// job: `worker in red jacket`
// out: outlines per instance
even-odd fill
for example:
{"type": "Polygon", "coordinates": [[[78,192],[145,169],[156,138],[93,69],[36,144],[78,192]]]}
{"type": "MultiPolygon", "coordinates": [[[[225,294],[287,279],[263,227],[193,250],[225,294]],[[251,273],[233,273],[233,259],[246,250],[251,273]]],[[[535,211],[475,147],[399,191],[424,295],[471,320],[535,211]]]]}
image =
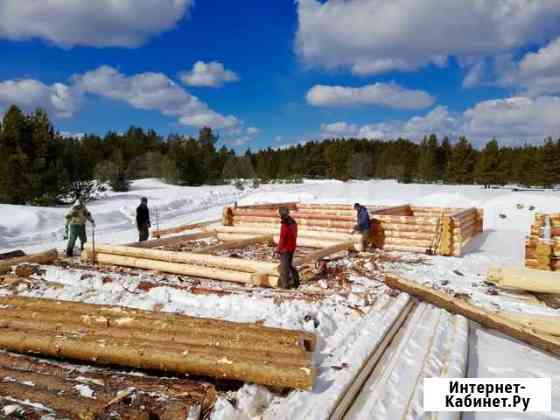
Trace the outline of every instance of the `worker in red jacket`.
{"type": "Polygon", "coordinates": [[[293,218],[289,215],[289,209],[284,207],[278,209],[281,220],[281,226],[280,237],[277,250],[280,260],[280,277],[279,286],[283,288],[296,288],[300,286],[298,270],[293,266],[293,258],[297,244],[297,224],[293,218]]]}

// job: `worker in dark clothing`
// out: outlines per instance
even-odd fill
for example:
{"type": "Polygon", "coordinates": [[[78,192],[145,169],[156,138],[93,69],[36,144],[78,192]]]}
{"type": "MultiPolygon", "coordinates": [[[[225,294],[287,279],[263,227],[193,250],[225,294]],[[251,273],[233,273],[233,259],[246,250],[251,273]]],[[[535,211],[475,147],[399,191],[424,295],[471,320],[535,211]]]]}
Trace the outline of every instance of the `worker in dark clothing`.
{"type": "Polygon", "coordinates": [[[279,213],[281,220],[281,228],[279,241],[277,251],[280,261],[280,273],[279,286],[283,288],[298,288],[300,283],[298,271],[293,265],[293,258],[297,244],[297,237],[298,231],[297,224],[293,218],[289,215],[289,209],[284,207],[279,209],[279,213]]]}
{"type": "Polygon", "coordinates": [[[145,197],[143,197],[140,204],[137,209],[136,214],[136,219],[137,227],[139,234],[139,242],[146,241],[149,237],[149,229],[151,226],[149,210],[147,205],[149,200],[145,197]]]}
{"type": "Polygon", "coordinates": [[[358,203],[354,203],[354,208],[357,213],[357,224],[354,228],[352,233],[356,232],[361,234],[361,241],[362,251],[366,250],[370,242],[371,237],[370,228],[370,217],[367,208],[363,206],[358,203]]]}

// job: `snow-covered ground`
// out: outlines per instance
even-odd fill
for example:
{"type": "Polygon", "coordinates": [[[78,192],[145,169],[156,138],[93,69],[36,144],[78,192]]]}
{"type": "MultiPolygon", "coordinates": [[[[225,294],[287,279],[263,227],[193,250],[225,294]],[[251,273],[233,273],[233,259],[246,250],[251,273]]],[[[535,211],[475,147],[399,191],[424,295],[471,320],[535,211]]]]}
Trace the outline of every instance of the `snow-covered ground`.
{"type": "MultiPolygon", "coordinates": [[[[233,186],[174,187],[149,179],[134,182],[131,192],[114,194],[88,205],[97,223],[96,242],[124,243],[136,240],[135,209],[142,195],[148,197],[152,215],[152,226],[164,228],[186,223],[220,218],[223,207],[236,201],[240,204],[293,201],[350,203],[359,202],[377,205],[395,205],[408,203],[421,206],[478,207],[485,210],[484,233],[470,244],[468,254],[462,258],[426,257],[423,264],[384,263],[384,268],[416,281],[432,283],[438,287],[469,294],[473,302],[490,309],[529,313],[556,314],[553,310],[539,304],[524,294],[499,292],[498,296],[490,294],[484,280],[490,265],[523,265],[524,239],[536,212],[560,212],[560,192],[516,192],[506,189],[486,189],[476,186],[454,186],[399,184],[393,181],[343,182],[333,181],[312,181],[294,185],[265,185],[255,190],[238,191],[233,186]]],[[[376,279],[352,275],[351,293],[345,299],[336,294],[328,294],[320,301],[294,300],[278,301],[261,290],[251,294],[235,294],[224,296],[191,294],[185,283],[172,276],[156,280],[150,273],[89,273],[80,269],[65,270],[55,266],[46,268],[45,278],[49,283],[31,290],[20,290],[25,295],[114,304],[246,322],[264,321],[267,325],[316,331],[320,338],[315,362],[318,368],[317,387],[311,392],[292,391],[288,396],[273,395],[262,387],[246,385],[228,400],[220,399],[214,419],[284,418],[323,419],[341,391],[364,360],[383,330],[406,302],[403,296],[389,297],[376,279]],[[138,287],[143,282],[157,282],[155,286],[145,290],[138,287]],[[367,291],[373,292],[373,302],[368,302],[367,291]]],[[[462,368],[471,377],[533,377],[548,376],[553,378],[553,413],[539,413],[531,418],[560,418],[560,360],[502,335],[478,327],[470,323],[468,357],[462,358],[462,368]]],[[[22,249],[29,252],[55,247],[63,249],[64,216],[69,208],[44,208],[0,205],[0,250],[22,249]]],[[[445,325],[460,322],[449,317],[436,322],[436,313],[426,312],[414,316],[431,326],[425,331],[410,331],[397,353],[406,354],[426,341],[432,330],[435,341],[443,343],[425,357],[438,359],[438,352],[446,348],[445,325]]],[[[392,366],[387,375],[393,385],[429,371],[429,366],[414,366],[406,373],[407,362],[414,365],[412,356],[405,364],[392,366]]],[[[385,404],[360,396],[360,406],[391,411],[389,401],[399,402],[401,398],[386,391],[385,404]]],[[[471,419],[486,419],[489,415],[477,413],[465,417],[471,419]]],[[[379,383],[372,382],[363,391],[380,389],[379,383]]],[[[308,287],[329,292],[325,284],[308,287]]],[[[495,418],[528,418],[524,415],[500,416],[495,418]]],[[[416,390],[403,383],[402,389],[416,390]]],[[[354,411],[354,418],[364,418],[354,411]]]]}

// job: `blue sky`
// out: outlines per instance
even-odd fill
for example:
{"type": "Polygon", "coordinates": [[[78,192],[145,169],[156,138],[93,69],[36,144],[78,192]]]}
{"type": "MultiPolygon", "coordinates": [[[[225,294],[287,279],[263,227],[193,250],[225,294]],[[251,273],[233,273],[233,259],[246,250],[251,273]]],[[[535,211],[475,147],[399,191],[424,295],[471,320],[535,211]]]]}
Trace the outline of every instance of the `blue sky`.
{"type": "Polygon", "coordinates": [[[86,0],[40,2],[24,8],[17,0],[5,0],[0,6],[0,112],[13,102],[28,110],[40,105],[48,110],[60,132],[104,134],[109,129],[124,131],[131,125],[153,128],[162,134],[175,133],[195,134],[201,125],[210,125],[219,131],[223,143],[240,150],[276,147],[322,137],[349,136],[390,139],[403,135],[417,141],[432,132],[453,137],[466,135],[479,145],[495,136],[502,143],[542,142],[545,136],[560,138],[560,2],[521,0],[448,0],[443,7],[438,0],[277,0],[273,1],[247,0],[236,2],[212,0],[100,0],[94,3],[86,0]]]}

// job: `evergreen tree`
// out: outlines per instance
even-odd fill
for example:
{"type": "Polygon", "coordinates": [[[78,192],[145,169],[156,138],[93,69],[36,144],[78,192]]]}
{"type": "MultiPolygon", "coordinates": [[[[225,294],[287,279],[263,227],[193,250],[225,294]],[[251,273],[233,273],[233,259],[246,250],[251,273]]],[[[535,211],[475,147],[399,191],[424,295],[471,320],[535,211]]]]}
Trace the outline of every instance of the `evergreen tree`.
{"type": "Polygon", "coordinates": [[[420,145],[418,163],[417,176],[420,180],[431,183],[435,182],[438,178],[438,141],[436,136],[432,134],[429,139],[425,138],[420,145]]]}
{"type": "Polygon", "coordinates": [[[473,172],[476,156],[471,144],[465,137],[461,137],[457,143],[452,148],[451,157],[447,164],[446,175],[447,180],[452,183],[463,184],[469,184],[473,183],[473,172]]]}
{"type": "Polygon", "coordinates": [[[560,184],[560,139],[555,143],[550,137],[541,148],[538,159],[539,163],[538,168],[540,185],[546,188],[550,188],[560,184]]]}
{"type": "Polygon", "coordinates": [[[500,174],[500,153],[499,146],[496,140],[494,139],[486,144],[485,148],[481,151],[480,156],[475,166],[474,173],[474,178],[477,183],[485,185],[485,186],[503,184],[504,174],[500,174]]]}

